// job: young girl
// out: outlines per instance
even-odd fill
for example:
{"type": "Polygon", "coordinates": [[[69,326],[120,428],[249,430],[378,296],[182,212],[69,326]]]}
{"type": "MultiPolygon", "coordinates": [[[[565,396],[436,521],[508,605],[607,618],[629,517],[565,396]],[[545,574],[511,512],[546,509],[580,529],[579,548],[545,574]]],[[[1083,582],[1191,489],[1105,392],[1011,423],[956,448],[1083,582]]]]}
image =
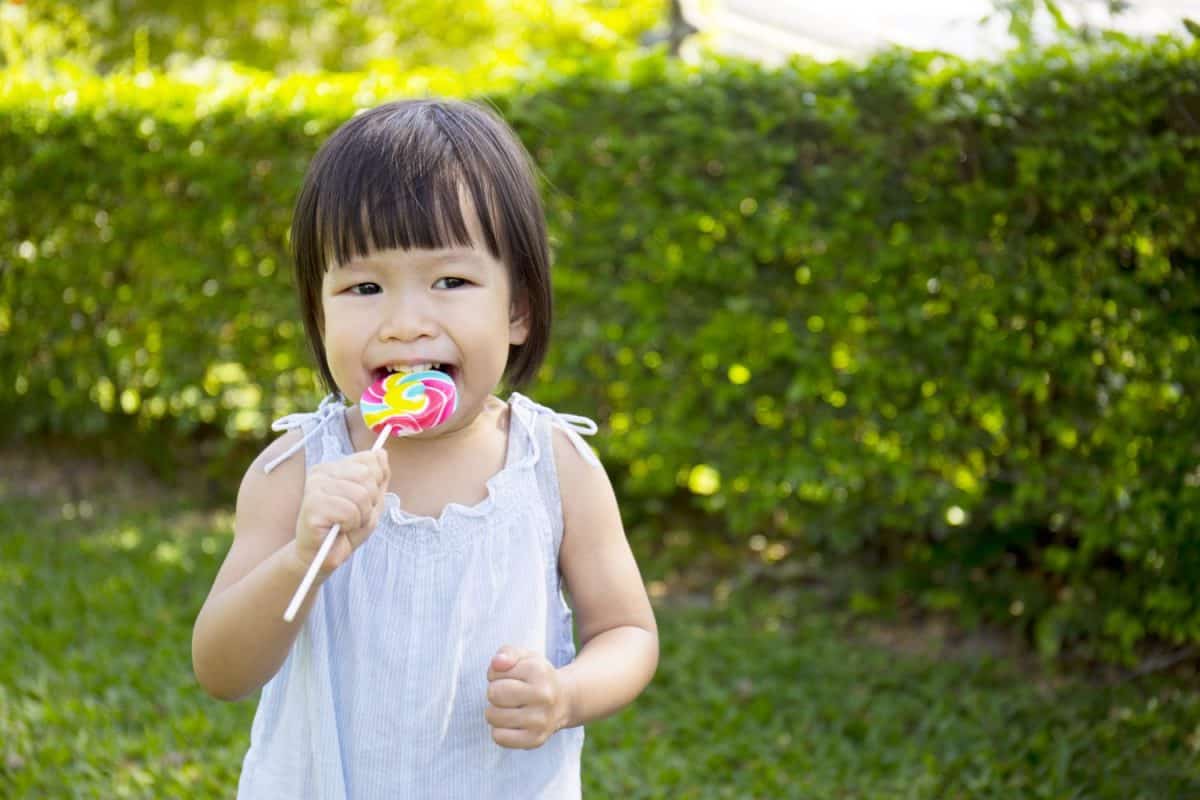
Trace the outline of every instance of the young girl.
{"type": "Polygon", "coordinates": [[[481,107],[461,102],[415,101],[386,104],[356,116],[334,133],[311,163],[295,209],[292,237],[303,320],[323,379],[332,393],[314,413],[285,417],[274,428],[289,432],[268,446],[247,470],[238,495],[234,540],[194,627],[193,664],[199,683],[216,698],[232,700],[262,689],[239,784],[240,798],[579,798],[582,724],[611,714],[632,701],[650,681],[658,661],[656,624],[605,472],[578,432],[595,432],[591,421],[557,414],[514,391],[506,403],[492,394],[502,379],[519,388],[534,375],[547,349],[551,318],[549,256],[542,211],[526,153],[505,124],[481,107]],[[431,367],[449,373],[458,389],[458,408],[446,424],[369,451],[374,437],[355,408],[344,405],[384,373],[431,367]],[[282,614],[331,525],[342,531],[294,623],[284,623],[282,614]],[[576,655],[564,582],[577,620],[580,652],[576,655]]]}

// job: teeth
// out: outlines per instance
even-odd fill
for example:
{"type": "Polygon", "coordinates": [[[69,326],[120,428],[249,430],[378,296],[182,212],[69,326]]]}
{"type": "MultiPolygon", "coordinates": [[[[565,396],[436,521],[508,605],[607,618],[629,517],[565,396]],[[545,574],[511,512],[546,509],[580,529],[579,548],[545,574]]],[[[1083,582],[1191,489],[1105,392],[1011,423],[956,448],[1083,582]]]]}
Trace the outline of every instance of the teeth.
{"type": "Polygon", "coordinates": [[[432,370],[436,366],[431,363],[423,363],[425,364],[403,365],[390,365],[385,368],[390,373],[408,374],[418,372],[432,370]]]}

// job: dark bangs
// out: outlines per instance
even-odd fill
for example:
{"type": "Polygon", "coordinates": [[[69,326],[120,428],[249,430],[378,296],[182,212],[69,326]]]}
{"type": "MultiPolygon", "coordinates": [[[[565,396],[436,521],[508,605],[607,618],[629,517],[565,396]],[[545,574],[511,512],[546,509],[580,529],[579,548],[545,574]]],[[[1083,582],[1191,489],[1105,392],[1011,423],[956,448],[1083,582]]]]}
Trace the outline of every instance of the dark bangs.
{"type": "Polygon", "coordinates": [[[511,347],[504,378],[515,389],[533,379],[547,351],[552,310],[548,250],[542,205],[534,181],[529,157],[506,124],[485,108],[465,102],[426,100],[389,103],[363,112],[344,123],[322,146],[310,165],[296,203],[291,231],[296,280],[305,328],[326,388],[337,391],[324,351],[321,288],[325,271],[380,250],[481,247],[507,267],[512,291],[512,312],[529,315],[529,334],[525,344],[511,347]],[[483,241],[473,241],[466,213],[476,213],[483,241]]]}

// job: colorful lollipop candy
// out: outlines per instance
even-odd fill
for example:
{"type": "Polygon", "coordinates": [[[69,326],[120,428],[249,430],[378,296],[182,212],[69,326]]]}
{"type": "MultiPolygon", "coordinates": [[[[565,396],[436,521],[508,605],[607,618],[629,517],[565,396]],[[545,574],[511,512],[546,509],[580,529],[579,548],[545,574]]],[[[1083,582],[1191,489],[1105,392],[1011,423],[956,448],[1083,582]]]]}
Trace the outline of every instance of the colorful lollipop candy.
{"type": "Polygon", "coordinates": [[[363,393],[360,403],[361,412],[365,423],[372,430],[378,432],[392,425],[394,435],[403,435],[428,430],[443,423],[453,415],[456,407],[456,389],[449,376],[435,369],[410,374],[392,373],[377,381],[363,393]]]}
{"type": "MultiPolygon", "coordinates": [[[[449,376],[435,369],[413,373],[391,373],[373,383],[363,394],[360,400],[360,410],[367,427],[379,434],[372,447],[372,451],[379,449],[389,435],[403,436],[423,432],[444,423],[455,413],[457,402],[455,385],[449,376]]],[[[285,622],[292,622],[309,590],[319,568],[324,562],[340,530],[340,524],[335,524],[330,530],[299,586],[284,614],[285,622]]]]}

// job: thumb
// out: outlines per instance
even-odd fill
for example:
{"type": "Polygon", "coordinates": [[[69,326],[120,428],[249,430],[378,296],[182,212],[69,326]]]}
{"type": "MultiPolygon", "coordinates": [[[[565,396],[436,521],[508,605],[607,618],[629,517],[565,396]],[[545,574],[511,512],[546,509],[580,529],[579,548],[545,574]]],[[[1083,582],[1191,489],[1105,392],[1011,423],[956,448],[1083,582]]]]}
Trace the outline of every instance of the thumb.
{"type": "Polygon", "coordinates": [[[518,649],[508,645],[503,645],[496,653],[490,661],[490,672],[506,672],[514,667],[521,657],[521,653],[518,649]]]}

